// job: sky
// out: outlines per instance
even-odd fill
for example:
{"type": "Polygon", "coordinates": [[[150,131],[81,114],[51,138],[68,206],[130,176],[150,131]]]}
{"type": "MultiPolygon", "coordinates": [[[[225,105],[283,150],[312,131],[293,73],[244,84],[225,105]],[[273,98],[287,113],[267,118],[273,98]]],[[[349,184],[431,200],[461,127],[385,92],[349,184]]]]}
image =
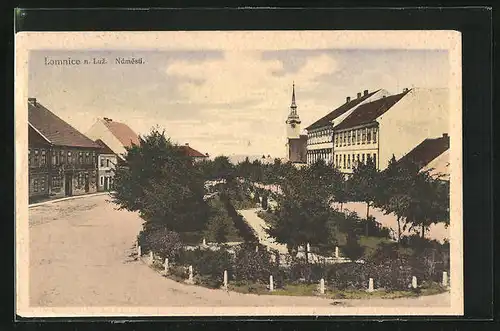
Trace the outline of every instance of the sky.
{"type": "Polygon", "coordinates": [[[394,94],[411,87],[437,88],[448,87],[450,69],[447,50],[404,49],[306,48],[297,43],[285,47],[257,49],[239,49],[235,47],[208,48],[131,50],[37,50],[30,53],[28,94],[84,134],[99,117],[107,117],[127,124],[140,135],[147,134],[154,126],[165,130],[167,137],[180,144],[189,143],[193,148],[213,156],[221,154],[285,156],[286,130],[285,121],[289,112],[293,82],[295,84],[298,112],[304,128],[345,102],[346,96],[356,97],[356,93],[383,88],[394,94]],[[106,58],[107,64],[62,66],[46,65],[46,60],[68,59],[106,58]],[[116,57],[143,58],[144,64],[115,64],[116,57]]]}

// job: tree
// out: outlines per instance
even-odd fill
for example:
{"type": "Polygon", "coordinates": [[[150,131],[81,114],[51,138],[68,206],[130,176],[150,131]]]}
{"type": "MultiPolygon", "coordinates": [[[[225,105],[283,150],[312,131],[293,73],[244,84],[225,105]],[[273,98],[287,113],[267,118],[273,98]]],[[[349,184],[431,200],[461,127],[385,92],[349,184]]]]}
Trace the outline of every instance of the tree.
{"type": "MultiPolygon", "coordinates": [[[[332,213],[332,211],[329,206],[327,197],[320,193],[316,184],[309,181],[303,172],[291,172],[285,177],[280,186],[283,194],[278,197],[278,217],[276,223],[271,225],[267,230],[268,234],[276,239],[276,241],[287,245],[288,250],[291,256],[295,257],[298,251],[299,246],[306,246],[308,242],[313,245],[323,245],[328,243],[330,239],[330,231],[329,223],[332,213]]],[[[308,254],[306,251],[306,261],[308,261],[308,254]]]]}
{"type": "Polygon", "coordinates": [[[204,193],[204,179],[202,173],[194,164],[193,160],[185,155],[179,146],[172,144],[159,129],[153,129],[150,133],[140,139],[140,144],[127,148],[127,154],[125,158],[126,166],[117,167],[115,178],[115,193],[113,193],[113,201],[122,209],[139,212],[146,222],[163,226],[175,232],[192,231],[204,228],[207,217],[208,207],[203,199],[204,193]]]}
{"type": "MultiPolygon", "coordinates": [[[[353,174],[349,181],[349,184],[352,191],[353,197],[360,201],[366,202],[367,207],[366,217],[368,220],[369,214],[369,209],[372,202],[377,200],[378,191],[379,183],[379,173],[374,163],[369,156],[366,163],[358,162],[353,171],[353,174]]],[[[366,233],[366,237],[370,234],[366,233]]]]}

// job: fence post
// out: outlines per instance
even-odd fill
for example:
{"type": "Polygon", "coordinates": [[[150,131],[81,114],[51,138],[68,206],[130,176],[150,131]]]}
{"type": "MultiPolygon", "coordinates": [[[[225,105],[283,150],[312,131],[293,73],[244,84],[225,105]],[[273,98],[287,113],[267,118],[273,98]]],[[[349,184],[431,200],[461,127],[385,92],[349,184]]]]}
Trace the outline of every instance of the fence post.
{"type": "Polygon", "coordinates": [[[325,279],[321,278],[320,283],[320,294],[325,294],[325,285],[324,280],[325,279]]]}
{"type": "Polygon", "coordinates": [[[446,271],[443,272],[442,285],[443,287],[447,287],[448,285],[448,275],[446,271]]]}
{"type": "Polygon", "coordinates": [[[191,264],[189,267],[189,276],[188,280],[189,282],[193,282],[193,268],[191,264]]]}
{"type": "Polygon", "coordinates": [[[141,246],[139,244],[137,247],[137,255],[139,259],[141,258],[142,254],[141,250],[141,246]]]}
{"type": "Polygon", "coordinates": [[[412,285],[411,283],[412,288],[416,289],[417,287],[417,280],[416,276],[413,276],[412,279],[412,285]]]}
{"type": "Polygon", "coordinates": [[[223,280],[224,282],[224,289],[227,290],[228,290],[228,275],[227,270],[224,270],[223,280]]]}
{"type": "Polygon", "coordinates": [[[335,248],[335,258],[337,258],[338,260],[339,256],[339,248],[337,245],[335,248]]]}
{"type": "Polygon", "coordinates": [[[270,275],[269,280],[269,290],[270,292],[274,291],[273,277],[274,276],[270,275]]]}
{"type": "Polygon", "coordinates": [[[206,246],[206,240],[204,237],[203,240],[202,245],[205,246],[206,246]]]}
{"type": "Polygon", "coordinates": [[[164,267],[164,271],[166,275],[168,272],[169,266],[169,262],[168,258],[165,258],[164,267]]]}
{"type": "Polygon", "coordinates": [[[149,261],[148,259],[149,264],[150,264],[152,265],[154,261],[154,256],[153,251],[150,251],[149,254],[149,261]]]}
{"type": "Polygon", "coordinates": [[[374,285],[373,278],[369,278],[369,281],[368,292],[373,292],[374,290],[374,285]]]}

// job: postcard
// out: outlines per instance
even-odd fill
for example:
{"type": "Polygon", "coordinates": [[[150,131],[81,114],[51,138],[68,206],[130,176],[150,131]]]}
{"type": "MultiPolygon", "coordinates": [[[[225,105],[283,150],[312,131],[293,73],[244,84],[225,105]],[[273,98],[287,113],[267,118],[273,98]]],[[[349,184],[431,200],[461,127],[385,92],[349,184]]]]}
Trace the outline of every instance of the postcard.
{"type": "Polygon", "coordinates": [[[21,32],[16,35],[15,127],[16,217],[16,313],[23,317],[246,316],[463,315],[461,34],[455,31],[425,31],[180,31],[158,32],[21,32]]]}

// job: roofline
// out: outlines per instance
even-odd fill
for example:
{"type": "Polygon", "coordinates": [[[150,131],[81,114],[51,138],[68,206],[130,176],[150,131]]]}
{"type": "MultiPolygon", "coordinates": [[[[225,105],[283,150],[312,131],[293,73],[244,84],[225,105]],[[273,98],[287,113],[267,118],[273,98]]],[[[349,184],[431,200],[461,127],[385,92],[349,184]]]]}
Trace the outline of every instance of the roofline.
{"type": "Polygon", "coordinates": [[[38,133],[42,138],[48,142],[48,143],[53,145],[53,143],[44,135],[33,125],[28,121],[28,125],[38,133]]]}

